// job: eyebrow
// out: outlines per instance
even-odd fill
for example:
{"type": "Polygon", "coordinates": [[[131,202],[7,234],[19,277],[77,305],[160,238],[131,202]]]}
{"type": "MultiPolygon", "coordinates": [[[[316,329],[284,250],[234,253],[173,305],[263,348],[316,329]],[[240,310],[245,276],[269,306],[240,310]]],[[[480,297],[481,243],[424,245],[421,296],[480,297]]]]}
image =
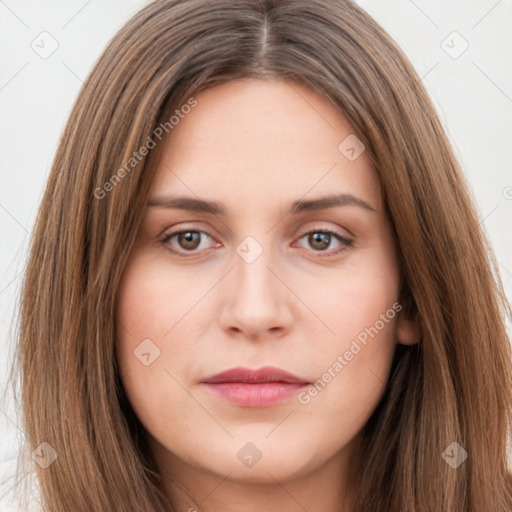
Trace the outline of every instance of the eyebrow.
{"type": "MultiPolygon", "coordinates": [[[[342,206],[356,206],[368,211],[376,213],[375,209],[365,201],[351,194],[344,193],[340,194],[328,195],[310,200],[298,200],[293,202],[286,214],[298,214],[304,212],[324,209],[342,206]]],[[[154,208],[157,207],[161,208],[178,209],[211,214],[219,216],[226,216],[226,210],[222,203],[185,196],[172,197],[174,196],[162,196],[151,198],[148,203],[148,207],[154,208]]]]}

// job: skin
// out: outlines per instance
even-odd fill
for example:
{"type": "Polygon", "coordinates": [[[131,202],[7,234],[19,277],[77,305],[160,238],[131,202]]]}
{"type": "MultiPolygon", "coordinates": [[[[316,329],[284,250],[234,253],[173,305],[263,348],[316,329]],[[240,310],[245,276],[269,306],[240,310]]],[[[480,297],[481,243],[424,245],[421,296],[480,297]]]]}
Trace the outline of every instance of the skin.
{"type": "Polygon", "coordinates": [[[383,394],[396,343],[412,344],[420,341],[419,327],[398,313],[383,326],[341,370],[333,373],[332,366],[364,329],[374,325],[398,301],[400,272],[390,221],[386,216],[378,177],[365,151],[352,162],[337,147],[353,131],[339,111],[324,97],[294,82],[237,80],[195,94],[198,105],[176,125],[165,140],[150,199],[181,195],[221,202],[226,210],[226,216],[154,206],[148,208],[121,281],[116,321],[118,325],[117,355],[127,396],[148,433],[151,452],[165,478],[165,491],[176,501],[179,510],[203,510],[229,512],[350,511],[355,490],[349,479],[357,453],[359,434],[383,394]],[[315,383],[330,368],[334,376],[306,405],[295,397],[273,406],[250,408],[235,405],[208,391],[200,379],[239,365],[254,369],[271,364],[315,383]],[[293,201],[312,199],[334,193],[352,194],[368,203],[375,211],[347,205],[284,215],[293,201]],[[237,457],[238,451],[250,441],[261,452],[261,459],[250,468],[237,457]],[[327,235],[325,246],[308,235],[328,229],[352,241],[350,247],[327,235]],[[250,264],[236,252],[239,246],[254,252],[259,243],[263,252],[250,264]],[[151,364],[145,365],[133,353],[145,338],[152,341],[145,349],[151,364]],[[163,236],[181,230],[197,233],[192,241],[176,236],[164,243],[163,236]],[[249,248],[241,242],[249,235],[257,242],[249,248]]]}

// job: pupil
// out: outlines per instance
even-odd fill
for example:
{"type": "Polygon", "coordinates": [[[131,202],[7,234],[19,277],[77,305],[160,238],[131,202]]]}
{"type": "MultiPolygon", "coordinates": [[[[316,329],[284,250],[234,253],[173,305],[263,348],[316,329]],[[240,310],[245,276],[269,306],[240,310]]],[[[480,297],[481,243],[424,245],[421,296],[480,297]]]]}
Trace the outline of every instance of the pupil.
{"type": "Polygon", "coordinates": [[[319,244],[318,248],[325,249],[329,244],[329,239],[330,235],[327,233],[316,233],[312,235],[310,235],[310,237],[314,243],[312,245],[314,246],[315,244],[320,243],[319,244]]]}
{"type": "Polygon", "coordinates": [[[185,232],[187,233],[182,233],[180,236],[180,244],[185,248],[191,249],[195,248],[199,244],[197,244],[199,237],[199,233],[191,232],[185,232]]]}

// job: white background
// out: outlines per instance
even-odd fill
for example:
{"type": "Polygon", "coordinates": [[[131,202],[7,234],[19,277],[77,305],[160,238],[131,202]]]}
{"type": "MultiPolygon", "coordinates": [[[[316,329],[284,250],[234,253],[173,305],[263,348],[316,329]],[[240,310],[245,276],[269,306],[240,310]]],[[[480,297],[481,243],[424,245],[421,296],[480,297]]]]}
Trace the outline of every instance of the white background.
{"type": "MultiPolygon", "coordinates": [[[[13,318],[29,236],[59,138],[79,88],[107,42],[129,17],[148,2],[137,0],[57,0],[41,2],[36,0],[0,0],[0,347],[0,386],[5,387],[7,366],[13,351],[13,318]],[[57,50],[47,59],[42,58],[30,47],[33,41],[37,44],[44,30],[59,43],[57,50]]],[[[406,52],[433,98],[472,188],[482,224],[494,247],[509,300],[512,294],[512,159],[512,0],[359,0],[360,4],[384,27],[406,52]],[[467,50],[457,57],[467,43],[467,50]]],[[[16,481],[12,476],[17,444],[24,436],[17,425],[16,409],[7,398],[0,402],[0,507],[2,511],[14,510],[11,500],[16,481]]]]}

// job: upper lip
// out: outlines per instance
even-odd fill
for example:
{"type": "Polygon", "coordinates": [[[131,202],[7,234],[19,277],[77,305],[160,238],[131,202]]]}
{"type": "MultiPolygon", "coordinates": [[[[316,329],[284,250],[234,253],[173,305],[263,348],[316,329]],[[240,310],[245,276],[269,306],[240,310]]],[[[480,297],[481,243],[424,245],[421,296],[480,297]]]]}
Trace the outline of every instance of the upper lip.
{"type": "Polygon", "coordinates": [[[265,366],[255,370],[242,367],[238,367],[227,370],[203,379],[201,382],[206,383],[257,383],[261,383],[280,382],[298,384],[308,384],[308,381],[291,373],[279,368],[271,366],[265,366]]]}

